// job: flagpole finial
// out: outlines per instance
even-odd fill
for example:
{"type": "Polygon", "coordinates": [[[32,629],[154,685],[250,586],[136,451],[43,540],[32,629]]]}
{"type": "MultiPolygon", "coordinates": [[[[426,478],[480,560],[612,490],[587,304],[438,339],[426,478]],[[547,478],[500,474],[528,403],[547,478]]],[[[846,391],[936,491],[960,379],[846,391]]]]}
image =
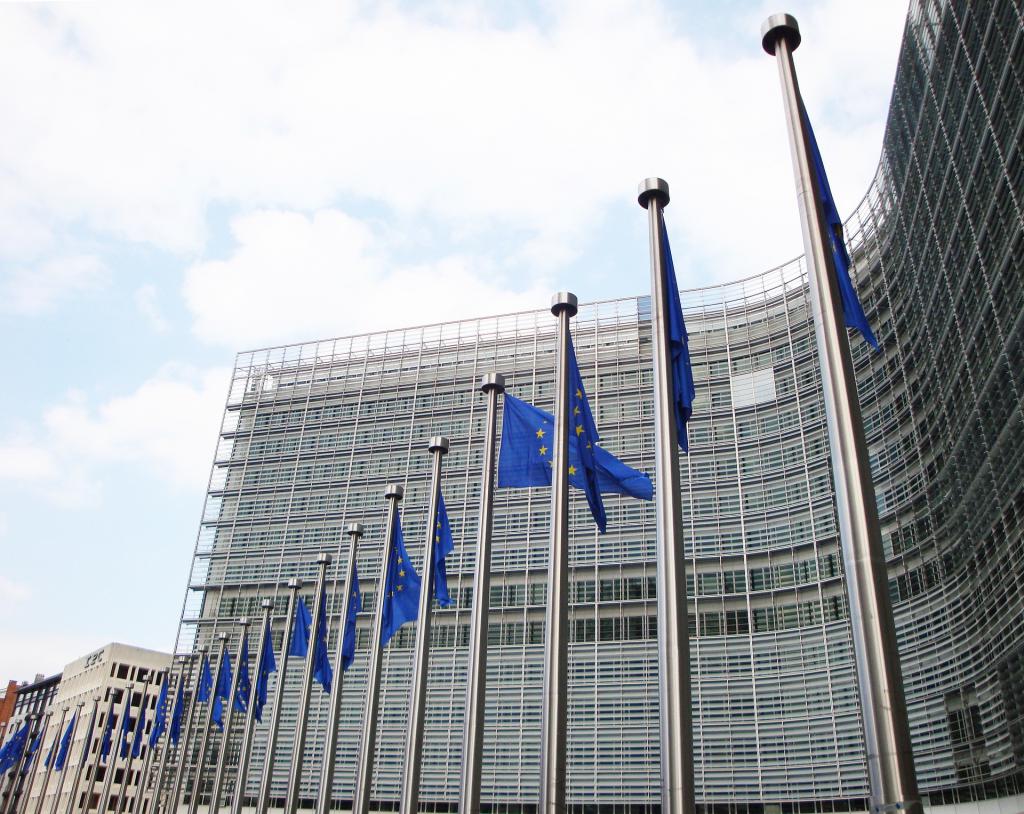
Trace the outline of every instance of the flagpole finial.
{"type": "Polygon", "coordinates": [[[330,563],[332,559],[330,553],[323,552],[318,555],[317,560],[318,565],[326,565],[330,563]]]}
{"type": "Polygon", "coordinates": [[[259,606],[263,609],[267,609],[272,607],[272,601],[268,599],[262,599],[259,606]]]}
{"type": "Polygon", "coordinates": [[[302,583],[301,579],[297,578],[292,578],[288,580],[287,585],[288,588],[296,590],[302,587],[302,583]]]}
{"type": "Polygon", "coordinates": [[[250,619],[246,616],[244,616],[239,619],[239,624],[243,629],[248,627],[250,623],[250,619]]]}
{"type": "Polygon", "coordinates": [[[785,38],[790,51],[794,51],[801,44],[801,36],[797,20],[792,15],[785,13],[779,13],[769,16],[764,22],[761,28],[763,49],[770,55],[774,56],[779,38],[785,38]]]}
{"type": "Polygon", "coordinates": [[[352,522],[347,525],[346,529],[346,533],[357,538],[362,536],[364,532],[364,525],[358,522],[352,522]]]}
{"type": "Polygon", "coordinates": [[[569,318],[575,316],[578,311],[578,300],[575,294],[563,291],[553,295],[551,303],[551,310],[553,314],[557,316],[563,311],[568,311],[569,318]]]}
{"type": "Polygon", "coordinates": [[[651,199],[655,199],[663,208],[668,205],[670,200],[669,185],[665,180],[658,177],[650,177],[645,179],[639,184],[638,193],[638,202],[644,209],[648,208],[651,199]]]}
{"type": "Polygon", "coordinates": [[[404,495],[404,488],[401,484],[393,483],[388,483],[385,489],[385,498],[394,498],[397,500],[401,500],[404,495]]]}
{"type": "Polygon", "coordinates": [[[217,634],[218,641],[225,642],[228,638],[228,634],[225,632],[221,632],[217,634]]]}
{"type": "Polygon", "coordinates": [[[486,393],[492,390],[496,390],[499,394],[505,391],[505,379],[503,375],[496,372],[491,372],[483,375],[480,382],[479,389],[486,393]]]}
{"type": "Polygon", "coordinates": [[[434,436],[429,440],[428,450],[431,452],[440,452],[442,455],[447,454],[450,448],[450,442],[448,438],[443,436],[434,436]]]}

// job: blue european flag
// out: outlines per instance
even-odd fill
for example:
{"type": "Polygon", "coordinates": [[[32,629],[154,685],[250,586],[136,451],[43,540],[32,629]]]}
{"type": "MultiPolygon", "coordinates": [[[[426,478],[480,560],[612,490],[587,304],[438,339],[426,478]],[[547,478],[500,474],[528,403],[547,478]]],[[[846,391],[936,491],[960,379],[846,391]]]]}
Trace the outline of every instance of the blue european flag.
{"type": "Polygon", "coordinates": [[[801,105],[801,112],[807,129],[812,161],[816,175],[839,286],[844,317],[846,326],[859,330],[864,338],[876,351],[881,349],[872,331],[852,283],[850,275],[851,259],[847,249],[843,235],[843,226],[832,194],[816,139],[805,108],[801,105]]]}
{"type": "Polygon", "coordinates": [[[354,661],[356,649],[356,616],[362,609],[361,594],[359,590],[359,579],[356,565],[353,565],[352,586],[342,644],[342,667],[343,671],[347,670],[354,661]]]}
{"type": "Polygon", "coordinates": [[[54,766],[55,771],[62,771],[66,762],[71,743],[72,735],[77,717],[77,711],[67,726],[61,739],[54,766]]]}
{"type": "Polygon", "coordinates": [[[21,756],[28,738],[29,732],[29,723],[26,721],[17,731],[7,743],[0,754],[0,775],[5,773],[16,765],[21,756]]]}
{"type": "Polygon", "coordinates": [[[169,675],[165,672],[157,702],[154,721],[148,741],[150,748],[154,748],[162,735],[166,728],[167,705],[168,701],[169,683],[169,675]]]}
{"type": "Polygon", "coordinates": [[[684,452],[688,452],[688,442],[687,423],[692,415],[692,408],[695,397],[695,388],[688,346],[688,337],[681,305],[678,285],[663,213],[660,223],[662,241],[665,249],[667,280],[669,342],[671,358],[672,393],[678,442],[684,452]]]}
{"type": "Polygon", "coordinates": [[[260,661],[257,666],[255,691],[252,705],[253,715],[257,721],[262,722],[262,711],[267,701],[268,693],[269,674],[276,671],[276,662],[273,649],[272,633],[269,619],[265,628],[260,661]]]}
{"type": "Polygon", "coordinates": [[[211,720],[219,729],[223,730],[223,703],[230,700],[232,673],[230,653],[225,649],[219,666],[211,716],[211,720]]]}
{"type": "Polygon", "coordinates": [[[177,691],[173,711],[171,717],[169,732],[169,738],[174,745],[178,744],[181,734],[181,728],[184,712],[184,675],[182,675],[177,691]]]}
{"type": "Polygon", "coordinates": [[[420,578],[413,567],[404,544],[399,510],[396,508],[394,516],[393,544],[389,559],[384,565],[386,569],[386,578],[382,614],[381,647],[385,647],[402,625],[417,618],[421,586],[420,578]]]}
{"type": "MultiPolygon", "coordinates": [[[[582,487],[596,523],[603,534],[606,530],[607,520],[598,482],[596,461],[593,447],[600,439],[586,393],[570,335],[568,342],[570,429],[569,436],[569,448],[575,446],[578,457],[582,465],[582,487]]],[[[570,475],[573,467],[570,463],[570,475]]]]}
{"type": "Polygon", "coordinates": [[[251,681],[249,671],[249,658],[248,633],[243,633],[240,655],[240,662],[238,666],[238,680],[233,705],[233,710],[245,714],[248,710],[251,693],[251,681]]]}
{"type": "Polygon", "coordinates": [[[132,758],[137,758],[140,756],[144,738],[146,722],[146,713],[147,699],[144,693],[140,702],[140,708],[131,749],[131,754],[132,758]]]}
{"type": "MultiPolygon", "coordinates": [[[[554,418],[552,414],[505,393],[501,445],[498,469],[498,486],[505,487],[551,486],[551,456],[548,444],[553,433],[554,418]]],[[[594,445],[593,449],[597,471],[598,488],[602,494],[619,494],[645,500],[653,500],[653,486],[648,475],[630,467],[599,446],[594,445]]],[[[585,488],[575,445],[569,444],[569,482],[576,488],[585,488]]]]}
{"type": "Polygon", "coordinates": [[[295,607],[294,620],[287,656],[305,658],[308,653],[310,630],[312,619],[311,615],[303,599],[299,597],[295,607]]]}
{"type": "MultiPolygon", "coordinates": [[[[129,741],[129,736],[131,732],[130,709],[130,700],[126,703],[122,716],[119,737],[119,745],[120,757],[123,759],[127,758],[130,746],[129,741]]],[[[125,689],[127,699],[131,697],[131,691],[125,689]]]]}
{"type": "Polygon", "coordinates": [[[326,588],[324,584],[319,601],[319,605],[316,640],[314,644],[313,663],[313,678],[320,683],[325,693],[330,693],[333,676],[333,672],[328,655],[327,634],[328,627],[326,609],[327,603],[326,588]]]}
{"type": "Polygon", "coordinates": [[[201,668],[201,672],[197,695],[197,700],[204,703],[209,702],[213,687],[213,679],[209,664],[208,657],[204,654],[201,668]]]}
{"type": "Polygon", "coordinates": [[[105,760],[109,757],[112,746],[112,733],[114,717],[114,701],[112,695],[109,704],[100,746],[100,756],[105,760]]]}
{"type": "Polygon", "coordinates": [[[434,596],[441,607],[449,607],[455,603],[449,593],[447,580],[446,563],[446,558],[454,549],[454,542],[451,528],[443,496],[439,494],[438,516],[436,523],[433,551],[434,567],[434,596]]]}
{"type": "Polygon", "coordinates": [[[25,763],[25,769],[28,769],[34,757],[42,745],[43,733],[42,729],[39,730],[29,748],[25,763]]]}

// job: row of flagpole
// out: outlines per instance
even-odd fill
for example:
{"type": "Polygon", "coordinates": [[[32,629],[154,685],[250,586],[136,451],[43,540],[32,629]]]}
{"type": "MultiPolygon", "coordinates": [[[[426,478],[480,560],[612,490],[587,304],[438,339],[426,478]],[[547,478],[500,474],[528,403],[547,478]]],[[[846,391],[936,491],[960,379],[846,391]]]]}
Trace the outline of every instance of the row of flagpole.
{"type": "MultiPolygon", "coordinates": [[[[791,55],[801,38],[794,18],[776,14],[765,22],[762,45],[778,59],[797,186],[828,427],[874,812],[919,808],[883,552],[846,326],[857,328],[869,343],[878,347],[854,290],[838,215],[797,84],[791,55]]],[[[551,308],[558,321],[554,415],[505,394],[498,487],[552,487],[544,664],[539,811],[552,814],[566,811],[568,683],[568,486],[583,490],[600,532],[606,529],[602,492],[652,499],[650,479],[603,451],[572,345],[570,321],[578,309],[574,294],[557,293],[551,308]]],[[[329,693],[335,678],[317,805],[318,814],[330,809],[343,673],[354,655],[355,616],[360,606],[354,555],[362,527],[352,523],[334,670],[328,659],[325,575],[331,556],[320,554],[313,614],[297,596],[301,583],[291,579],[279,672],[273,656],[269,602],[265,602],[255,687],[248,679],[248,620],[243,620],[233,674],[225,632],[219,634],[215,690],[207,651],[200,651],[185,733],[165,811],[175,812],[186,789],[186,769],[197,701],[209,703],[189,795],[188,814],[197,814],[212,724],[222,727],[209,811],[219,808],[234,709],[247,715],[231,811],[239,814],[243,803],[255,723],[265,702],[267,676],[278,673],[255,814],[268,812],[288,656],[306,657],[284,814],[296,814],[313,679],[329,693]]],[[[641,183],[638,201],[648,212],[651,266],[657,505],[657,588],[662,812],[693,814],[695,807],[689,650],[679,451],[688,449],[686,429],[695,394],[685,326],[663,212],[670,199],[667,182],[653,177],[641,183]]],[[[448,603],[444,558],[453,545],[441,491],[442,460],[450,443],[437,436],[428,444],[433,461],[421,580],[405,551],[398,505],[405,493],[400,483],[386,486],[387,524],[370,645],[367,689],[353,805],[353,814],[368,814],[371,796],[383,648],[404,622],[418,621],[400,810],[406,814],[417,811],[422,754],[432,600],[448,603]]],[[[492,373],[480,385],[488,400],[466,698],[465,747],[458,800],[462,814],[479,811],[497,400],[505,380],[492,373]]],[[[179,726],[188,659],[181,665],[173,720],[179,726]]],[[[154,795],[158,807],[168,758],[165,747],[154,795]]],[[[109,763],[99,814],[105,814],[113,772],[109,763]]],[[[129,686],[122,715],[126,722],[132,696],[129,686]]],[[[34,814],[39,814],[49,770],[34,814]]]]}

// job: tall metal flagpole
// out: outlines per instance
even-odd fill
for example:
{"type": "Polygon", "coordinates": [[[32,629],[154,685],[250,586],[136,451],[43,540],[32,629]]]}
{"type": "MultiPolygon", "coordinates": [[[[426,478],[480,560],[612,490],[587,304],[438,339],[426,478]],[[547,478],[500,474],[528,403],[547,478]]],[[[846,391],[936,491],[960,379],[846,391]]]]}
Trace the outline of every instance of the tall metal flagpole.
{"type": "Polygon", "coordinates": [[[431,489],[423,554],[421,585],[413,665],[413,683],[410,697],[411,701],[400,809],[404,814],[417,814],[424,734],[424,724],[427,693],[431,620],[435,575],[434,548],[437,538],[437,531],[442,462],[450,447],[449,438],[436,436],[430,439],[428,450],[433,455],[431,489]]]}
{"type": "MultiPolygon", "coordinates": [[[[52,814],[56,814],[57,809],[67,773],[67,756],[65,756],[65,765],[59,773],[58,783],[55,789],[54,799],[50,810],[52,814]]],[[[71,726],[71,732],[69,744],[69,753],[70,751],[70,743],[73,743],[82,709],[85,703],[83,700],[77,703],[76,712],[72,719],[71,726]]],[[[54,762],[56,761],[57,751],[54,754],[54,762]]]]}
{"type": "MultiPolygon", "coordinates": [[[[123,814],[127,809],[127,790],[131,783],[131,773],[135,758],[136,747],[135,740],[139,737],[144,736],[144,732],[139,732],[137,724],[136,725],[132,743],[122,781],[118,809],[119,814],[123,814]]],[[[140,699],[139,714],[140,719],[144,714],[148,703],[148,693],[155,672],[151,670],[147,676],[140,699]]],[[[136,797],[142,782],[140,777],[140,783],[136,785],[136,797]]],[[[138,748],[141,752],[142,745],[138,748]]]]}
{"type": "Polygon", "coordinates": [[[183,788],[191,738],[193,733],[198,702],[197,696],[202,678],[202,664],[208,653],[208,648],[204,645],[195,655],[194,659],[196,666],[191,695],[188,701],[184,731],[180,741],[179,751],[172,790],[165,807],[166,814],[176,814],[183,788]]]}
{"type": "Polygon", "coordinates": [[[566,747],[568,692],[567,684],[568,670],[568,486],[569,390],[568,348],[570,339],[569,321],[578,311],[577,297],[573,293],[559,292],[553,297],[551,310],[558,320],[556,355],[557,360],[555,395],[550,545],[547,596],[542,724],[540,795],[538,814],[560,814],[566,810],[566,747]]]}
{"type": "MultiPolygon", "coordinates": [[[[89,811],[91,808],[92,795],[95,788],[101,760],[100,749],[97,750],[96,760],[91,773],[89,783],[86,790],[84,811],[89,811]]],[[[113,716],[114,708],[113,697],[111,693],[111,697],[108,705],[106,722],[113,716]]],[[[113,757],[107,760],[108,771],[113,757]]],[[[102,744],[102,731],[101,733],[101,746],[102,744]]]]}
{"type": "Polygon", "coordinates": [[[916,779],[893,615],[888,589],[888,577],[853,366],[830,243],[801,109],[801,100],[792,54],[802,39],[796,19],[786,13],[769,16],[762,26],[762,46],[767,53],[776,56],[783,96],[798,199],[824,397],[856,665],[873,812],[904,810],[914,814],[922,809],[916,779]]]}
{"type": "Polygon", "coordinates": [[[47,711],[37,735],[40,740],[37,752],[33,755],[32,762],[27,783],[23,783],[20,799],[18,801],[18,814],[25,814],[27,811],[29,798],[34,784],[40,762],[42,758],[38,752],[43,749],[46,734],[50,720],[52,715],[52,711],[47,711]]]}
{"type": "Polygon", "coordinates": [[[463,814],[473,814],[480,810],[480,799],[486,690],[487,633],[489,618],[489,597],[495,463],[496,457],[496,426],[498,397],[505,389],[505,378],[499,373],[488,373],[481,379],[480,388],[487,396],[487,410],[482,477],[482,487],[478,526],[478,541],[474,574],[464,732],[464,753],[461,777],[459,811],[463,814]]]}
{"type": "Polygon", "coordinates": [[[25,721],[28,725],[28,730],[26,740],[22,747],[18,760],[11,775],[8,785],[7,794],[0,809],[5,814],[12,814],[15,810],[17,797],[20,783],[24,786],[24,779],[22,775],[25,769],[25,764],[29,749],[35,735],[36,722],[40,717],[38,713],[31,713],[26,716],[25,721]]]}
{"type": "MultiPolygon", "coordinates": [[[[113,780],[116,773],[116,765],[120,752],[120,737],[116,743],[113,738],[113,732],[111,732],[112,739],[111,750],[106,766],[105,775],[97,810],[97,814],[106,814],[112,787],[113,780]]],[[[134,688],[134,684],[126,684],[122,708],[122,718],[118,720],[119,735],[123,733],[123,719],[130,716],[131,699],[134,688]]]]}
{"type": "Polygon", "coordinates": [[[659,178],[648,178],[640,186],[638,201],[648,212],[650,238],[655,409],[657,581],[661,778],[661,804],[665,814],[692,814],[695,810],[689,634],[678,443],[673,396],[672,362],[669,332],[669,298],[677,293],[668,290],[666,261],[661,229],[662,210],[670,200],[668,183],[659,178]]]}
{"type": "MultiPolygon", "coordinates": [[[[76,800],[84,768],[89,756],[91,739],[95,724],[100,700],[99,695],[92,698],[93,704],[88,725],[80,754],[79,762],[76,767],[75,774],[70,790],[68,803],[65,809],[65,814],[72,814],[76,806],[76,800]]],[[[87,805],[84,810],[88,810],[87,805]]]]}
{"type": "Polygon", "coordinates": [[[264,657],[265,633],[268,627],[273,603],[268,599],[262,599],[261,604],[263,615],[259,631],[259,644],[257,650],[255,663],[257,675],[257,680],[252,683],[249,705],[246,713],[234,792],[231,799],[231,814],[240,814],[244,804],[246,782],[250,763],[253,739],[256,721],[252,710],[256,689],[256,684],[259,680],[258,673],[264,657]]]}
{"type": "Polygon", "coordinates": [[[34,806],[34,814],[40,814],[42,809],[42,805],[55,764],[58,746],[58,739],[61,737],[66,715],[69,710],[69,706],[63,706],[60,721],[57,728],[54,741],[49,754],[50,759],[44,775],[42,788],[34,806]]]}
{"type": "Polygon", "coordinates": [[[245,643],[250,622],[247,617],[241,617],[240,622],[241,632],[236,653],[235,666],[231,682],[229,697],[224,710],[224,721],[214,781],[208,810],[211,814],[215,814],[219,809],[221,792],[226,766],[234,713],[234,703],[238,688],[239,677],[242,671],[243,643],[245,643]]]}
{"type": "MultiPolygon", "coordinates": [[[[168,732],[163,747],[152,797],[151,814],[155,814],[159,810],[166,773],[169,754],[171,750],[170,733],[170,719],[167,723],[168,732]]],[[[168,719],[173,718],[174,706],[177,694],[182,688],[190,655],[179,656],[179,667],[175,674],[175,698],[168,714],[168,719]]],[[[181,700],[184,704],[184,695],[181,700]]]]}
{"type": "Polygon", "coordinates": [[[353,804],[351,814],[368,814],[371,797],[380,684],[380,670],[382,658],[381,636],[388,564],[394,546],[394,521],[398,503],[404,495],[403,485],[391,483],[385,487],[385,496],[388,502],[385,540],[377,589],[373,628],[370,641],[366,704],[353,804]]]}
{"type": "MultiPolygon", "coordinates": [[[[216,700],[217,684],[216,678],[219,674],[227,651],[227,643],[228,635],[225,631],[217,634],[219,649],[216,672],[212,673],[215,677],[214,686],[209,702],[205,725],[202,730],[199,748],[188,807],[188,814],[197,814],[202,786],[207,750],[213,723],[213,711],[216,700]]],[[[230,704],[231,698],[225,703],[230,704]]],[[[228,715],[231,710],[227,710],[228,715]]]]}
{"type": "MultiPolygon", "coordinates": [[[[158,743],[150,745],[148,737],[142,745],[146,752],[136,789],[136,793],[132,800],[131,811],[136,814],[141,810],[141,804],[144,804],[145,796],[148,785],[148,779],[154,754],[158,743]]],[[[159,708],[154,708],[154,716],[150,726],[150,733],[157,725],[157,716],[159,712],[159,708]]],[[[164,682],[170,682],[170,669],[163,670],[164,682]]],[[[163,714],[167,714],[166,708],[163,714]]]]}
{"type": "Polygon", "coordinates": [[[324,587],[327,567],[332,560],[329,553],[322,553],[317,556],[318,570],[309,641],[300,693],[299,707],[294,738],[289,780],[284,810],[284,814],[293,814],[297,812],[308,720],[309,708],[315,662],[316,646],[320,633],[319,628],[322,603],[327,600],[324,587]]]}
{"type": "Polygon", "coordinates": [[[353,584],[358,543],[364,531],[363,524],[354,522],[347,525],[346,532],[349,537],[348,555],[345,573],[343,599],[341,606],[335,657],[333,686],[330,701],[325,749],[317,807],[317,814],[329,814],[332,796],[341,705],[344,670],[342,647],[346,630],[349,622],[348,617],[351,595],[359,586],[353,584]]]}
{"type": "Polygon", "coordinates": [[[298,592],[302,585],[302,581],[296,577],[287,581],[290,591],[280,662],[279,660],[271,720],[268,733],[265,759],[255,814],[266,814],[268,806],[273,776],[276,749],[288,662],[287,654],[294,624],[295,609],[298,592]]]}

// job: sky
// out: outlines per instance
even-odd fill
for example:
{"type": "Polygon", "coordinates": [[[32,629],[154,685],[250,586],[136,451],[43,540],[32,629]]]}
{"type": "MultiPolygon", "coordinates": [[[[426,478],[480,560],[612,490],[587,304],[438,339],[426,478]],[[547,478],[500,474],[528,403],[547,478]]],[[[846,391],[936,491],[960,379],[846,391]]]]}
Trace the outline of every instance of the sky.
{"type": "MultiPolygon", "coordinates": [[[[686,288],[753,275],[800,254],[801,237],[776,64],[760,48],[760,23],[779,7],[761,0],[425,2],[6,4],[0,7],[0,326],[4,379],[0,399],[0,679],[31,680],[114,640],[165,651],[172,649],[234,356],[244,349],[546,306],[553,291],[569,289],[586,301],[648,292],[647,217],[635,202],[638,182],[655,174],[669,181],[673,198],[666,212],[680,284],[686,288]]],[[[795,56],[802,89],[842,213],[852,212],[865,193],[877,166],[906,10],[902,0],[789,0],[805,39],[795,56]]]]}

